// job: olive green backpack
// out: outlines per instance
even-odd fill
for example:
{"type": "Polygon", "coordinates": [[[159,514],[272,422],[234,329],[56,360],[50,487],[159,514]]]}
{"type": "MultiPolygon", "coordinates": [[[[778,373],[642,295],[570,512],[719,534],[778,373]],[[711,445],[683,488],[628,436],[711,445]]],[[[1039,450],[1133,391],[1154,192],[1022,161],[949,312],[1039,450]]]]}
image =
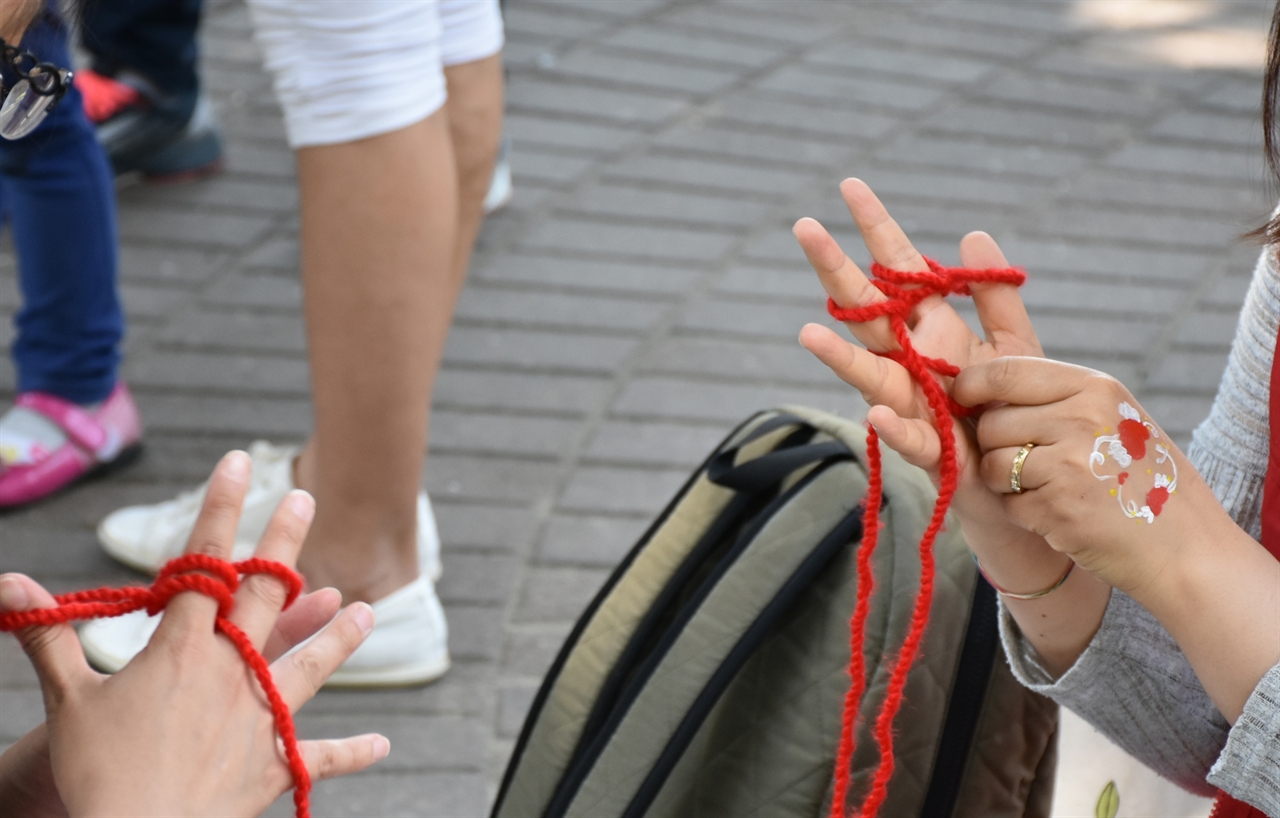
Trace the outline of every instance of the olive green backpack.
{"type": "MultiPolygon", "coordinates": [[[[491,818],[752,818],[819,818],[830,808],[832,772],[848,683],[849,625],[856,589],[855,554],[862,532],[861,501],[867,488],[864,427],[818,410],[789,407],[755,415],[731,434],[696,472],[609,578],[568,637],[531,707],[498,793],[491,818]]],[[[951,525],[936,542],[937,578],[930,623],[896,723],[895,770],[881,815],[887,818],[994,818],[1049,815],[1055,757],[1056,709],[1051,702],[1022,688],[1011,675],[999,646],[995,594],[978,575],[957,526],[951,525]]],[[[881,654],[902,644],[918,584],[918,543],[937,495],[925,475],[885,451],[883,529],[875,561],[876,585],[865,648],[869,684],[860,711],[877,713],[888,680],[881,654]]],[[[851,792],[852,803],[860,802],[877,758],[870,730],[860,721],[851,792]]]]}

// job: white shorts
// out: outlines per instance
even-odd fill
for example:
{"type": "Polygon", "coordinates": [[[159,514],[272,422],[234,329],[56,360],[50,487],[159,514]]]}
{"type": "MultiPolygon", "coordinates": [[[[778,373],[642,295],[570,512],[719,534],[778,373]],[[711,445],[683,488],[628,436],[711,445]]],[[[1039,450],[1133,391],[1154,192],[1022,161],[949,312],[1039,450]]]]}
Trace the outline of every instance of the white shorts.
{"type": "Polygon", "coordinates": [[[504,32],[497,0],[248,0],[257,38],[283,110],[291,148],[347,142],[393,131],[422,120],[442,107],[447,97],[443,68],[487,58],[501,51],[504,32]]]}

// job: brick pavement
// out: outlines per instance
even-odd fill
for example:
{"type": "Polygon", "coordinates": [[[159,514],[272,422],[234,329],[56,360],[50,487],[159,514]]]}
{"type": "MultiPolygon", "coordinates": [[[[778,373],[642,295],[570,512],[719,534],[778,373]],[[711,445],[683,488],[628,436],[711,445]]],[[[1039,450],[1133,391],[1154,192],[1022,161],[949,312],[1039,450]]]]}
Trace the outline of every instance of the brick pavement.
{"type": "MultiPolygon", "coordinates": [[[[396,750],[375,772],[317,788],[317,815],[481,815],[541,674],[576,615],[620,555],[706,451],[739,417],[779,401],[804,402],[855,416],[866,408],[794,342],[802,322],[825,320],[820,290],[788,231],[796,216],[815,215],[832,227],[855,259],[865,258],[834,185],[853,172],[869,180],[924,251],[953,262],[961,233],[986,228],[1033,277],[1024,292],[1050,354],[1117,374],[1182,441],[1210,406],[1257,249],[1237,240],[1269,207],[1258,143],[1259,60],[1268,2],[819,2],[808,0],[512,0],[508,10],[509,132],[514,141],[515,202],[485,226],[438,385],[427,480],[440,520],[455,668],[441,683],[416,691],[321,694],[300,719],[305,734],[381,729],[396,750]]],[[[121,189],[122,287],[130,318],[126,371],[149,425],[148,454],[126,472],[0,520],[0,569],[27,571],[56,589],[138,579],[99,552],[92,529],[105,513],[123,504],[163,499],[202,478],[220,453],[256,438],[301,441],[310,423],[296,264],[294,166],[242,4],[211,0],[204,30],[205,75],[229,139],[228,172],[194,186],[121,189]]],[[[11,740],[40,713],[33,677],[9,641],[0,642],[0,744],[11,740]]],[[[0,309],[9,316],[17,304],[12,253],[0,253],[0,309]]],[[[0,399],[12,393],[13,370],[0,363],[0,399]]]]}

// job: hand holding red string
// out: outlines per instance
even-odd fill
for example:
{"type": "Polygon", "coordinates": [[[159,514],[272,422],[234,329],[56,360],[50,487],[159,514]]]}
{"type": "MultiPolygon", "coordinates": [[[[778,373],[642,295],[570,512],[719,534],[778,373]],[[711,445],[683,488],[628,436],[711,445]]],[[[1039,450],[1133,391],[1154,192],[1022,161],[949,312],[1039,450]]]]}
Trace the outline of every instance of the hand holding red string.
{"type": "Polygon", "coordinates": [[[932,592],[932,547],[952,500],[967,530],[979,533],[969,539],[976,553],[999,554],[1000,573],[1060,569],[1061,558],[1039,538],[1008,521],[998,498],[982,482],[976,468],[979,460],[970,428],[954,418],[972,413],[949,398],[950,380],[965,367],[1007,355],[1043,355],[1017,290],[1023,274],[1010,268],[994,241],[984,233],[970,233],[961,244],[962,268],[944,268],[920,255],[871,190],[861,180],[849,179],[840,188],[874,261],[875,281],[870,281],[816,221],[802,218],[793,230],[829,295],[829,309],[867,349],[847,343],[828,328],[813,323],[802,329],[800,341],[844,380],[859,389],[872,408],[867,416],[875,428],[869,443],[871,483],[863,544],[859,554],[859,593],[851,627],[851,682],[838,757],[832,816],[843,816],[848,794],[848,764],[854,748],[854,720],[866,682],[862,661],[862,639],[873,589],[869,559],[875,546],[880,485],[877,433],[907,461],[929,472],[940,489],[937,508],[921,542],[921,586],[908,636],[898,655],[885,658],[891,677],[884,707],[875,719],[874,732],[883,758],[859,812],[865,817],[877,814],[893,770],[892,729],[906,677],[924,634],[932,592]],[[979,339],[943,298],[951,294],[972,295],[987,338],[979,339]]]}
{"type": "MultiPolygon", "coordinates": [[[[42,681],[48,721],[0,757],[0,795],[24,789],[16,784],[53,780],[66,814],[257,815],[293,784],[297,766],[304,770],[299,811],[305,811],[305,781],[356,772],[387,755],[387,740],[373,734],[336,741],[299,741],[294,766],[287,761],[260,681],[226,634],[240,633],[250,649],[278,655],[311,634],[336,607],[336,592],[313,594],[292,613],[280,616],[290,592],[265,563],[293,566],[313,513],[313,503],[307,494],[296,491],[280,505],[259,546],[246,578],[236,583],[188,573],[182,583],[197,577],[214,584],[203,593],[177,592],[150,644],[124,670],[108,678],[89,669],[73,630],[66,623],[29,627],[18,634],[42,681]]],[[[327,678],[359,645],[373,625],[372,611],[364,604],[351,605],[303,649],[259,669],[268,675],[286,717],[311,698],[327,678]]],[[[188,545],[188,555],[204,555],[214,571],[231,549],[248,480],[248,457],[234,452],[223,459],[211,479],[201,514],[188,545]]],[[[56,601],[24,576],[8,575],[0,580],[0,622],[26,624],[10,612],[55,608],[56,601]]],[[[58,815],[50,800],[32,802],[58,815]]],[[[162,590],[171,579],[164,577],[156,585],[162,590]]],[[[63,601],[79,605],[80,596],[63,601]]],[[[118,596],[129,601],[133,591],[118,596]]]]}

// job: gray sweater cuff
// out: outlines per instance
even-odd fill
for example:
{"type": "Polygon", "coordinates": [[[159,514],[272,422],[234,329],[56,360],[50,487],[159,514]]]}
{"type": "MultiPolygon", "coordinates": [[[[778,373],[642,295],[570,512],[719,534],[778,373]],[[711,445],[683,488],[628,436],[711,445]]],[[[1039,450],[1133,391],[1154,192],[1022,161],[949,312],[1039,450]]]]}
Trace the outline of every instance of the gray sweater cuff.
{"type": "Polygon", "coordinates": [[[1271,816],[1280,816],[1280,744],[1276,741],[1280,734],[1280,665],[1276,665],[1264,676],[1247,701],[1242,714],[1229,734],[1226,746],[1208,776],[1208,781],[1238,799],[1254,806],[1271,816]]]}
{"type": "Polygon", "coordinates": [[[1114,590],[1100,629],[1074,665],[1055,681],[1002,603],[1000,621],[1002,641],[1013,673],[1024,685],[1072,710],[1149,768],[1195,794],[1210,796],[1216,791],[1205,781],[1226,740],[1229,727],[1207,696],[1186,659],[1163,627],[1143,608],[1124,593],[1114,590]]]}

